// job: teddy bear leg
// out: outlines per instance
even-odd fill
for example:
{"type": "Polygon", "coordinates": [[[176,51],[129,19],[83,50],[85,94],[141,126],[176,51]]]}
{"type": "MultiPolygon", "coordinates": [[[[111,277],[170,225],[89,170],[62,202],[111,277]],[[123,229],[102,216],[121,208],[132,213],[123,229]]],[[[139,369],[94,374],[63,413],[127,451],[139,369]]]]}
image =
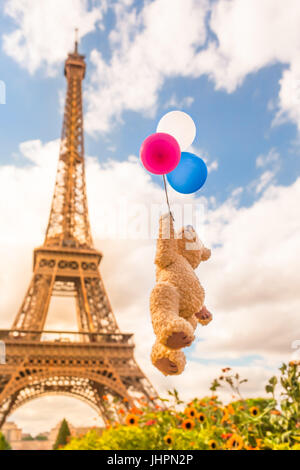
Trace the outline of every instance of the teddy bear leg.
{"type": "Polygon", "coordinates": [[[194,339],[194,330],[191,324],[186,320],[178,316],[179,308],[179,297],[178,290],[174,287],[166,283],[158,283],[154,288],[151,294],[150,301],[150,306],[153,328],[159,342],[171,349],[180,349],[189,346],[194,339]]]}
{"type": "Polygon", "coordinates": [[[199,323],[200,323],[203,325],[207,325],[212,319],[212,315],[207,309],[204,305],[201,310],[197,313],[195,315],[197,318],[199,323]]]}
{"type": "Polygon", "coordinates": [[[179,351],[171,350],[160,343],[156,341],[152,349],[151,358],[153,365],[165,375],[178,375],[182,373],[184,369],[186,362],[185,356],[183,352],[179,351]]]}

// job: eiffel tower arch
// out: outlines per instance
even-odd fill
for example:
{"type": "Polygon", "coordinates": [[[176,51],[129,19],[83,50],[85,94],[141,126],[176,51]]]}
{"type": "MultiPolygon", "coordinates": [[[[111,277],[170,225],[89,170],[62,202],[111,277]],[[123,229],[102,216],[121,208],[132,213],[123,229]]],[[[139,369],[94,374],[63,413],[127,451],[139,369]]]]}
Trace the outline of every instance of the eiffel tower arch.
{"type": "Polygon", "coordinates": [[[117,397],[122,400],[122,406],[132,406],[140,396],[151,405],[158,395],[135,361],[132,334],[124,334],[119,329],[103,284],[99,268],[102,254],[94,248],[89,223],[86,193],[82,101],[82,81],[85,75],[85,57],[79,54],[76,41],[74,52],[68,55],[64,70],[67,82],[67,90],[57,174],[49,220],[43,245],[33,251],[33,275],[23,301],[10,330],[0,330],[0,340],[4,341],[6,349],[6,364],[0,364],[0,429],[9,414],[30,400],[50,394],[63,394],[81,399],[96,409],[104,419],[117,418],[116,408],[112,400],[117,397]],[[75,296],[78,332],[44,330],[51,297],[56,295],[63,296],[75,296]]]}

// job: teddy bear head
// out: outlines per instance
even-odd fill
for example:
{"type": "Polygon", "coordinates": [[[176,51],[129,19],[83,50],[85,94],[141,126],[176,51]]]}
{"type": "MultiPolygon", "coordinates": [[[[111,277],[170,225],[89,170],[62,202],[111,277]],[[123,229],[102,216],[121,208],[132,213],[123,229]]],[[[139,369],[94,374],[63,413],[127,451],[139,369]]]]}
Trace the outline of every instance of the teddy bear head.
{"type": "Polygon", "coordinates": [[[211,250],[205,247],[198,237],[198,236],[194,229],[191,225],[186,226],[188,227],[184,227],[177,233],[177,247],[178,251],[181,255],[185,257],[192,267],[194,269],[199,265],[201,261],[205,261],[208,260],[211,254],[211,250]]]}

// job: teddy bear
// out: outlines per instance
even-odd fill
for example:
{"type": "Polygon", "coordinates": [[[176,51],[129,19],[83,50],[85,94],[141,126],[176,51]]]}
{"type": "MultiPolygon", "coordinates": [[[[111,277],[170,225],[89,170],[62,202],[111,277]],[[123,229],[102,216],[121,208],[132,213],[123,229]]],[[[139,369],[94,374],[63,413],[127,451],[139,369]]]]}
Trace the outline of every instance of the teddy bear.
{"type": "Polygon", "coordinates": [[[152,364],[165,375],[178,375],[183,372],[186,361],[184,353],[181,349],[191,345],[194,339],[194,332],[198,324],[207,325],[212,319],[212,315],[204,305],[205,292],[194,271],[202,261],[210,259],[211,251],[202,244],[192,226],[184,227],[175,238],[172,214],[168,213],[160,217],[155,261],[156,267],[156,284],[150,295],[150,309],[153,329],[157,339],[152,349],[151,356],[152,364]]]}

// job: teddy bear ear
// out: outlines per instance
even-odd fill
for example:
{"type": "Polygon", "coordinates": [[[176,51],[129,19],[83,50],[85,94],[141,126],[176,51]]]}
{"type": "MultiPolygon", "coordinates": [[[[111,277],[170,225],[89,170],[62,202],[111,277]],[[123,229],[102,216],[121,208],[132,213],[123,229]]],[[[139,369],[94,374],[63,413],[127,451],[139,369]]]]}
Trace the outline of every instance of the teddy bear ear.
{"type": "Polygon", "coordinates": [[[197,237],[196,233],[194,229],[191,225],[189,225],[185,227],[184,226],[183,231],[184,237],[185,239],[190,241],[194,241],[197,237]]]}
{"type": "Polygon", "coordinates": [[[201,257],[202,261],[205,261],[209,259],[211,255],[211,250],[205,247],[204,246],[202,250],[201,257]]]}

